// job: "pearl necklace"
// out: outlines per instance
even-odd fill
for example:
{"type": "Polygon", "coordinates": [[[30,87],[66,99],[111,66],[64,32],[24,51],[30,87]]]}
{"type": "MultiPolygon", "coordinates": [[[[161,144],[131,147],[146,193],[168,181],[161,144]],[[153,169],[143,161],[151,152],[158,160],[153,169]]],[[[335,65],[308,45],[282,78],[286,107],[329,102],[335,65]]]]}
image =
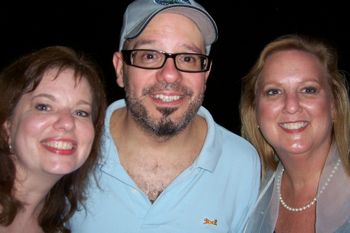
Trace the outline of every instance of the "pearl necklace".
{"type": "Polygon", "coordinates": [[[282,206],[287,210],[293,212],[300,212],[305,210],[309,208],[315,204],[316,203],[319,196],[319,195],[323,193],[330,182],[332,178],[337,170],[340,164],[340,159],[338,159],[337,163],[336,163],[326,181],[322,187],[321,188],[319,192],[310,202],[305,205],[301,207],[295,208],[288,206],[283,199],[281,193],[281,180],[284,170],[284,168],[283,167],[281,173],[277,178],[277,187],[279,198],[279,200],[282,206]]]}

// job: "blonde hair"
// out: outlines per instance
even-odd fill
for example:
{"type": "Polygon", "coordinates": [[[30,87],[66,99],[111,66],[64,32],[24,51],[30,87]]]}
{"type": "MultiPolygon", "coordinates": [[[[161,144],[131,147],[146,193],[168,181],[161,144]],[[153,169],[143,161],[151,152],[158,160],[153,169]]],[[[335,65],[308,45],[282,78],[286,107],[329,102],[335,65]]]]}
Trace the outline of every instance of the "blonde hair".
{"type": "Polygon", "coordinates": [[[262,165],[262,175],[264,175],[267,169],[275,170],[278,163],[278,158],[273,148],[265,139],[258,128],[256,116],[256,95],[257,81],[264,66],[266,59],[275,52],[289,50],[301,50],[315,55],[324,66],[328,74],[328,82],[334,100],[335,112],[332,134],[332,142],[336,144],[345,170],[350,174],[349,156],[350,132],[350,110],[347,81],[344,73],[340,72],[338,68],[338,58],[336,50],[324,41],[314,38],[294,34],[280,37],[274,40],[265,46],[261,52],[259,57],[254,65],[246,76],[242,80],[242,93],[240,103],[241,135],[250,141],[256,148],[261,157],[262,165]]]}

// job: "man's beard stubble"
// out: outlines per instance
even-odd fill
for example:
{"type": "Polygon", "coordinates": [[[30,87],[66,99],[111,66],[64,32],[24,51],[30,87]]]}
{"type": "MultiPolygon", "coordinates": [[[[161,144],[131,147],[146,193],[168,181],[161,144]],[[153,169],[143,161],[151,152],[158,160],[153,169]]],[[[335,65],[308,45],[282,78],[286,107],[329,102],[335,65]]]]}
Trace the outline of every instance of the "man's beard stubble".
{"type": "MultiPolygon", "coordinates": [[[[204,85],[202,90],[199,96],[194,99],[190,104],[188,108],[179,121],[175,122],[171,119],[171,114],[175,112],[177,108],[164,107],[156,109],[162,114],[161,119],[157,120],[152,118],[149,114],[146,108],[138,98],[133,97],[127,84],[125,85],[126,103],[128,109],[131,113],[132,117],[138,122],[141,127],[147,131],[159,137],[164,137],[168,138],[175,135],[185,129],[195,116],[198,110],[202,104],[204,99],[204,94],[206,86],[204,85]]],[[[155,85],[149,88],[143,90],[142,96],[150,95],[154,92],[166,89],[176,90],[184,95],[189,97],[193,96],[193,92],[187,88],[186,88],[175,83],[165,83],[163,84],[155,85]]]]}

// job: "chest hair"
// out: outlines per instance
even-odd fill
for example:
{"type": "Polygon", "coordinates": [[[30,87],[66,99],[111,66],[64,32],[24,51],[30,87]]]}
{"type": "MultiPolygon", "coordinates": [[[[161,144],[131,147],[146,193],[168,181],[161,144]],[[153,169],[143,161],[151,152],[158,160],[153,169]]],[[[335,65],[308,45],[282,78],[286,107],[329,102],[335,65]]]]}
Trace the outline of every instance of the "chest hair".
{"type": "Polygon", "coordinates": [[[166,187],[184,170],[192,163],[193,160],[172,162],[164,158],[164,160],[148,159],[145,157],[144,159],[136,161],[123,163],[123,165],[126,169],[128,173],[140,189],[147,195],[149,199],[152,203],[156,200],[166,187]]]}

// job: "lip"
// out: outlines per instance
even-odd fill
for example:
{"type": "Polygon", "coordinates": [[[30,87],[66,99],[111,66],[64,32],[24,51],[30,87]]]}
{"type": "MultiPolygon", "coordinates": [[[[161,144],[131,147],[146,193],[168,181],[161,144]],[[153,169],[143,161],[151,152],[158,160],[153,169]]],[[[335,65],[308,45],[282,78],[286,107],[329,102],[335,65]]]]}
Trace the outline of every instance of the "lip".
{"type": "Polygon", "coordinates": [[[279,126],[285,131],[293,133],[300,132],[304,131],[307,127],[309,124],[309,122],[305,121],[295,121],[291,122],[283,122],[279,123],[279,126]]]}
{"type": "Polygon", "coordinates": [[[184,96],[179,94],[171,93],[173,94],[157,93],[152,95],[151,96],[152,100],[156,105],[160,106],[164,106],[173,107],[178,105],[182,103],[184,98],[184,96]]]}
{"type": "Polygon", "coordinates": [[[70,155],[74,153],[76,151],[77,147],[77,143],[75,140],[69,139],[56,138],[52,138],[41,141],[41,143],[45,149],[53,153],[61,155],[70,155]]]}

